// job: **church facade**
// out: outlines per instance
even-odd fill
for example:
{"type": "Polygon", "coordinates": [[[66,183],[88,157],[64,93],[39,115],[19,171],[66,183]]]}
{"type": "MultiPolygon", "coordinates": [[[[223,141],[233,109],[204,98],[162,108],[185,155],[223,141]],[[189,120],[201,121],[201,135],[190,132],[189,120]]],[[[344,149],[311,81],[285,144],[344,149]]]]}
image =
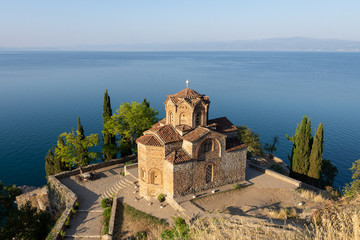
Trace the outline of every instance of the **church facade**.
{"type": "Polygon", "coordinates": [[[166,118],[158,122],[150,129],[144,132],[143,136],[137,139],[138,153],[138,163],[140,195],[146,198],[152,198],[162,194],[172,197],[193,193],[220,186],[241,181],[245,179],[247,147],[237,139],[237,128],[225,117],[208,120],[210,102],[209,97],[198,93],[191,89],[187,88],[173,95],[168,95],[165,101],[166,118]]]}

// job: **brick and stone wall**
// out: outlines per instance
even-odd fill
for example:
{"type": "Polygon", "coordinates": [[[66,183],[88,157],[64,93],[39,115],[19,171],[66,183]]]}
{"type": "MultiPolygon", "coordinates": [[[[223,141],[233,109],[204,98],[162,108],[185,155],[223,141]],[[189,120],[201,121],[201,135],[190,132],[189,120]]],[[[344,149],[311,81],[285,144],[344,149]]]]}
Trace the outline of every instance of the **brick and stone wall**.
{"type": "Polygon", "coordinates": [[[162,193],[163,193],[164,177],[164,171],[163,173],[164,165],[165,149],[162,147],[150,146],[146,146],[142,144],[138,144],[138,163],[139,175],[140,195],[146,197],[150,196],[155,197],[162,193]],[[146,175],[143,178],[142,174],[146,175]],[[151,182],[156,181],[153,183],[151,182]]]}

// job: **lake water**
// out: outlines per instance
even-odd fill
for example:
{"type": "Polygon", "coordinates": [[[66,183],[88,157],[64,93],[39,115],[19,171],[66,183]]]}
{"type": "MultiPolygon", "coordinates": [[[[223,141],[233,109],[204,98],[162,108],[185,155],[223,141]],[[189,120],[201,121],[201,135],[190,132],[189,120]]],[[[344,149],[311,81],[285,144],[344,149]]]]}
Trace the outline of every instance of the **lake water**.
{"type": "Polygon", "coordinates": [[[360,158],[360,95],[360,53],[313,53],[283,52],[137,52],[133,53],[117,52],[0,52],[0,178],[5,184],[30,185],[40,186],[46,184],[44,165],[44,157],[49,149],[56,143],[59,134],[77,127],[77,117],[80,115],[86,134],[102,132],[102,108],[104,91],[108,89],[114,112],[122,102],[141,101],[145,97],[151,102],[151,106],[159,110],[159,117],[165,117],[164,102],[167,94],[173,94],[185,88],[185,80],[190,79],[190,88],[210,97],[210,118],[226,116],[236,125],[246,125],[260,135],[263,143],[271,141],[274,135],[280,136],[280,143],[276,155],[285,160],[291,151],[292,144],[285,138],[285,134],[293,135],[304,114],[312,119],[312,129],[317,128],[319,122],[324,122],[324,158],[329,159],[338,167],[339,173],[336,179],[336,185],[341,186],[352,180],[349,169],[354,161],[360,158]]]}

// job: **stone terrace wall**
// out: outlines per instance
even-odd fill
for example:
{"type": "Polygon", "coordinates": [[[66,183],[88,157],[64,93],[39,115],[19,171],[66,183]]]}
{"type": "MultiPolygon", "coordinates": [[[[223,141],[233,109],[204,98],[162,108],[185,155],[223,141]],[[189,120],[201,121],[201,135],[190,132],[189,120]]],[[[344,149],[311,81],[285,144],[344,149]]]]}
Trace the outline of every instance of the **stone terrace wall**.
{"type": "Polygon", "coordinates": [[[55,239],[53,240],[59,239],[60,231],[64,229],[65,222],[67,217],[71,214],[71,208],[73,208],[78,199],[77,195],[72,192],[71,190],[61,183],[57,177],[57,175],[48,177],[49,195],[51,207],[57,213],[63,212],[49,235],[49,239],[55,239]]]}
{"type": "MultiPolygon", "coordinates": [[[[77,195],[68,188],[58,180],[64,178],[76,175],[80,173],[80,169],[76,169],[71,171],[67,171],[54,175],[48,177],[49,197],[49,201],[54,214],[58,214],[62,212],[61,216],[60,216],[48,237],[50,239],[58,239],[60,235],[60,231],[64,229],[66,218],[70,215],[71,211],[78,199],[77,195]]],[[[93,164],[83,168],[83,172],[86,172],[125,162],[130,161],[136,161],[136,155],[132,155],[127,157],[113,160],[106,162],[102,162],[97,164],[93,164]]]]}

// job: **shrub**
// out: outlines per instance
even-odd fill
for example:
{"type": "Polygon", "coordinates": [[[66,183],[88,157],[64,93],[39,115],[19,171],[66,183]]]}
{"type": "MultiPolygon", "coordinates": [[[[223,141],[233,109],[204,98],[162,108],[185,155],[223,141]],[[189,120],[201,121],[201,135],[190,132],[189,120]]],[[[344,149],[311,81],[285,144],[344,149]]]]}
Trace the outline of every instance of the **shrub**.
{"type": "Polygon", "coordinates": [[[270,169],[281,174],[283,174],[283,169],[281,165],[277,164],[273,164],[268,168],[270,169]]]}
{"type": "Polygon", "coordinates": [[[158,197],[158,200],[161,202],[165,201],[165,195],[164,194],[160,194],[158,197]]]}
{"type": "Polygon", "coordinates": [[[244,187],[240,184],[235,184],[234,187],[234,189],[239,190],[243,188],[244,187]]]}
{"type": "Polygon", "coordinates": [[[104,209],[108,207],[111,207],[112,205],[113,198],[103,198],[101,202],[101,207],[104,209]]]}
{"type": "Polygon", "coordinates": [[[184,219],[180,217],[176,217],[178,218],[174,218],[175,225],[172,229],[168,230],[164,230],[160,235],[161,239],[187,239],[190,237],[189,232],[189,228],[184,219]]]}
{"type": "Polygon", "coordinates": [[[313,200],[315,202],[323,202],[327,200],[328,200],[325,195],[324,197],[321,193],[317,193],[313,191],[302,189],[300,189],[300,193],[303,197],[313,200]]]}
{"type": "Polygon", "coordinates": [[[76,209],[72,207],[70,213],[71,217],[72,217],[76,214],[77,210],[76,209]]]}
{"type": "Polygon", "coordinates": [[[68,228],[70,225],[70,220],[68,216],[65,222],[65,226],[68,228]]]}
{"type": "Polygon", "coordinates": [[[104,208],[102,216],[103,216],[103,224],[104,228],[103,230],[103,234],[107,234],[109,230],[109,223],[111,215],[111,209],[112,211],[111,207],[107,207],[105,208],[104,208]]]}
{"type": "Polygon", "coordinates": [[[124,164],[126,165],[130,165],[134,162],[131,161],[129,161],[124,164]]]}
{"type": "Polygon", "coordinates": [[[79,208],[79,203],[77,202],[75,202],[74,207],[75,210],[78,210],[79,208]]]}
{"type": "Polygon", "coordinates": [[[298,216],[295,208],[282,208],[279,210],[268,210],[269,215],[270,217],[282,219],[295,218],[298,216]]]}
{"type": "Polygon", "coordinates": [[[136,238],[140,240],[141,239],[146,239],[147,237],[147,232],[143,231],[139,231],[138,233],[137,231],[136,238]]]}

